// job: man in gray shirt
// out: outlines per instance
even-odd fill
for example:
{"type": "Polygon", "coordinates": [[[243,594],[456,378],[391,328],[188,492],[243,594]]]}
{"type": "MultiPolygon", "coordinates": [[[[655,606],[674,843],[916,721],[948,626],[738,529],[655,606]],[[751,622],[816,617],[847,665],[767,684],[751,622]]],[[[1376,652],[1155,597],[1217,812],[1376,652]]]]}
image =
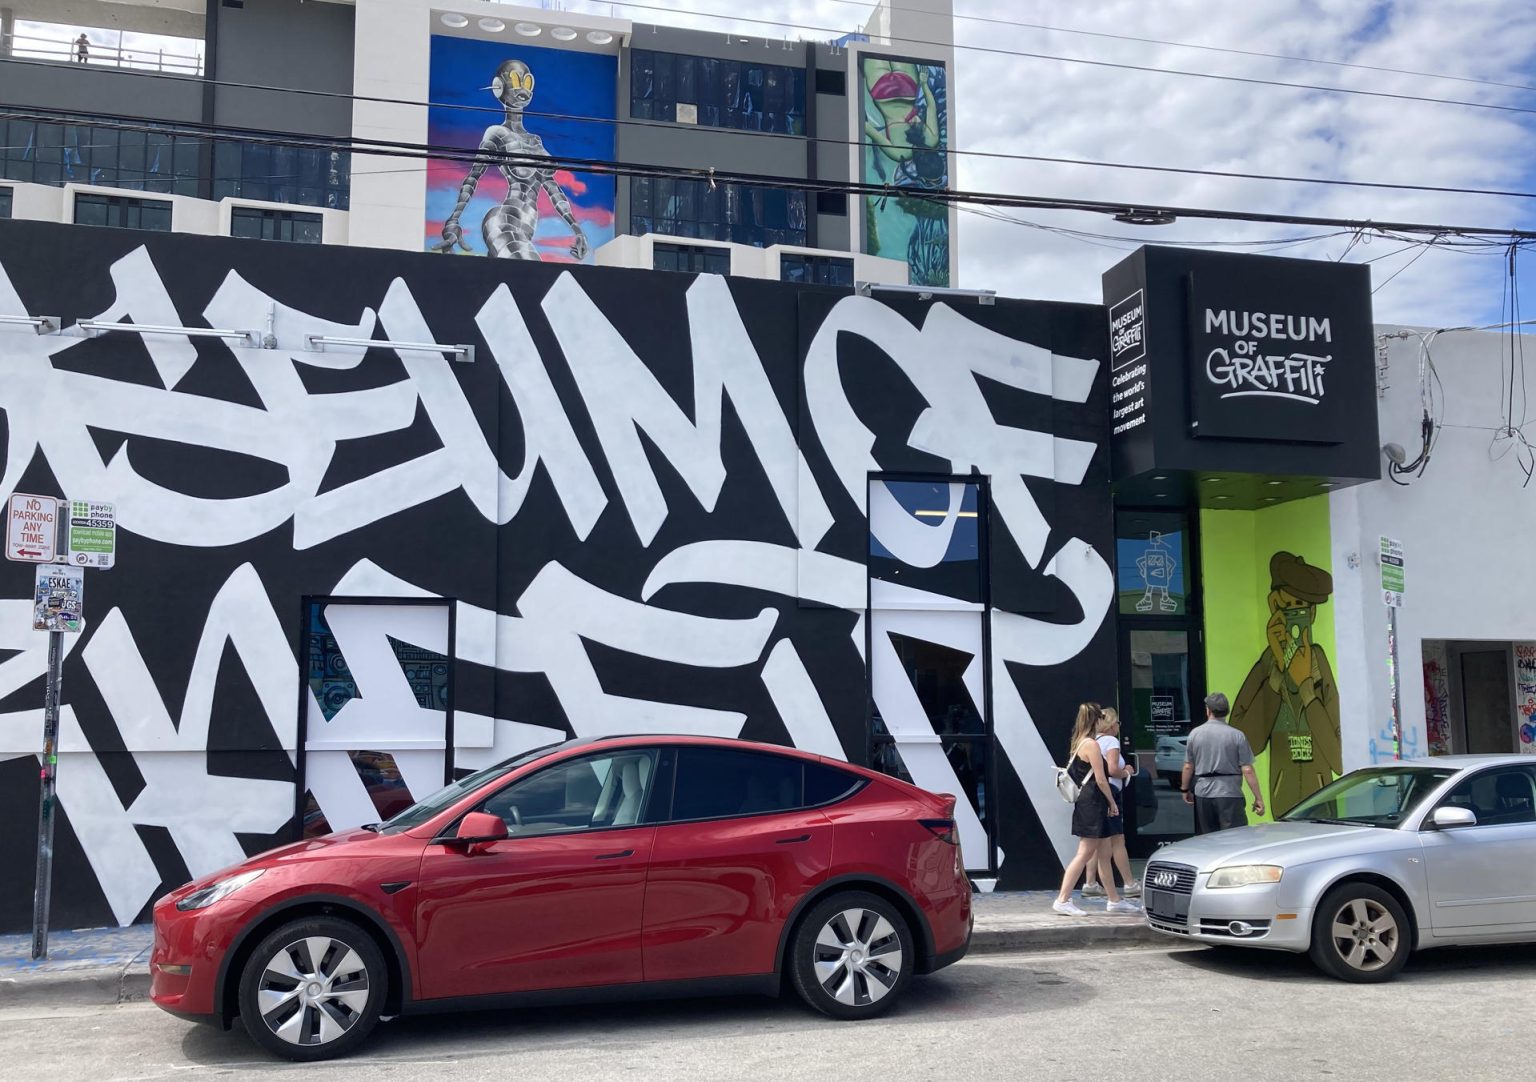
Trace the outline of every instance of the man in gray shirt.
{"type": "Polygon", "coordinates": [[[1246,825],[1241,781],[1246,781],[1253,796],[1252,810],[1257,816],[1264,813],[1264,801],[1253,765],[1253,753],[1245,735],[1228,724],[1229,703],[1225,694],[1214,692],[1205,698],[1207,721],[1190,732],[1186,747],[1186,757],[1181,776],[1181,786],[1185,802],[1195,806],[1196,832],[1201,834],[1246,825]]]}

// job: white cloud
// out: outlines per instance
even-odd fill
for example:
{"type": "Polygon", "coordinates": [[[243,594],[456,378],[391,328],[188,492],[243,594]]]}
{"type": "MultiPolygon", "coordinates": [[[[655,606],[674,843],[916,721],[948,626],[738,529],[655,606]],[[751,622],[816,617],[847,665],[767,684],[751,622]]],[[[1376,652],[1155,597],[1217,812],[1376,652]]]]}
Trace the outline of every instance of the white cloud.
{"type": "MultiPolygon", "coordinates": [[[[1536,223],[1531,200],[1249,180],[1261,174],[1472,188],[1536,190],[1536,145],[1532,115],[1128,70],[982,51],[1003,50],[1267,80],[1536,108],[1536,95],[1477,83],[1190,49],[969,20],[966,16],[1524,84],[1536,84],[1536,7],[1514,0],[1452,6],[1432,0],[1261,0],[1216,6],[1205,0],[1105,0],[1080,6],[1033,0],[959,0],[954,100],[958,149],[1228,171],[1241,176],[1221,178],[962,157],[956,183],[969,190],[1369,220],[1515,228],[1536,223]]],[[[1329,232],[1315,227],[1186,220],[1167,227],[1128,227],[1085,213],[1013,212],[1039,223],[1124,237],[1119,250],[970,214],[960,215],[960,284],[1025,297],[1096,302],[1101,272],[1135,244],[1265,240],[1329,232]]],[[[1496,252],[1477,254],[1431,250],[1376,295],[1378,320],[1442,325],[1498,318],[1505,260],[1496,252]]],[[[826,38],[823,28],[853,29],[867,17],[870,6],[837,0],[780,0],[753,15],[786,20],[783,29],[710,17],[741,8],[721,0],[675,0],[663,11],[611,5],[612,13],[635,19],[750,34],[826,38]]],[[[1349,260],[1372,260],[1377,285],[1419,253],[1379,238],[1349,250],[1349,260]]],[[[1287,250],[1304,258],[1338,258],[1350,242],[1345,236],[1287,250]]],[[[610,4],[572,4],[569,8],[610,13],[610,4]]]]}

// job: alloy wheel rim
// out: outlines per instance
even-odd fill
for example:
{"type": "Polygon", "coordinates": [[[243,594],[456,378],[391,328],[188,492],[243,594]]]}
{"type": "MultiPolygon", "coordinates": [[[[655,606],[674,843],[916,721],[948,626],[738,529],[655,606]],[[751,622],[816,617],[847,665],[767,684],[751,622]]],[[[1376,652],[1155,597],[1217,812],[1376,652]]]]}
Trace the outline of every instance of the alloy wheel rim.
{"type": "Polygon", "coordinates": [[[324,936],[299,939],[280,949],[268,960],[259,980],[256,997],[259,1012],[266,1027],[281,1040],[299,1046],[326,1045],[346,1034],[363,1016],[371,990],[366,966],[356,951],[344,941],[324,936]]]}
{"type": "Polygon", "coordinates": [[[818,984],[833,1000],[848,1006],[867,1006],[878,1002],[888,994],[902,974],[905,958],[900,938],[893,925],[881,913],[861,908],[850,908],[833,915],[818,932],[814,952],[814,970],[818,984]]]}
{"type": "Polygon", "coordinates": [[[1346,964],[1360,972],[1377,972],[1392,962],[1400,948],[1400,931],[1396,921],[1388,909],[1379,902],[1371,899],[1354,899],[1344,904],[1333,917],[1331,935],[1335,949],[1346,964]]]}

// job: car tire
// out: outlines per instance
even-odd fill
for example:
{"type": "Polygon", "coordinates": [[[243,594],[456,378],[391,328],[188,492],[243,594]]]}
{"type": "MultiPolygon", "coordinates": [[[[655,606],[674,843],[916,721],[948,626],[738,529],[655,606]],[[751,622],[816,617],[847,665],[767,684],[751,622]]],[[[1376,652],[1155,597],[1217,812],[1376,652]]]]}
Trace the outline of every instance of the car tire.
{"type": "Polygon", "coordinates": [[[290,1060],[313,1061],[343,1056],[357,1049],[376,1025],[388,992],[388,973],[383,954],[372,936],[350,921],[327,917],[312,917],[291,921],[265,936],[249,956],[240,975],[238,1002],[242,1023],[254,1041],[268,1051],[290,1060]]]}
{"type": "Polygon", "coordinates": [[[789,968],[791,984],[801,999],[812,1008],[836,1019],[857,1020],[879,1016],[894,1005],[913,975],[916,961],[911,929],[897,908],[882,897],[867,892],[853,891],[834,894],[815,904],[800,921],[790,946],[789,968]]]}
{"type": "Polygon", "coordinates": [[[1394,896],[1380,887],[1364,882],[1346,882],[1331,889],[1321,900],[1314,917],[1310,955],[1314,963],[1327,974],[1341,980],[1357,983],[1375,983],[1390,980],[1402,969],[1412,948],[1413,932],[1404,908],[1394,896]]]}

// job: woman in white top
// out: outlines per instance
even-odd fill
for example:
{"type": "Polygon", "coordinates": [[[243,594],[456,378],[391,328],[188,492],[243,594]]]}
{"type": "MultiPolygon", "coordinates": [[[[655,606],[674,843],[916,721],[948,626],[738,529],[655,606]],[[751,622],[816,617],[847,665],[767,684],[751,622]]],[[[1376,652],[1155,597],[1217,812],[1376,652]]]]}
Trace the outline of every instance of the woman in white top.
{"type": "MultiPolygon", "coordinates": [[[[1058,895],[1051,907],[1057,914],[1081,917],[1085,913],[1071,898],[1072,891],[1083,872],[1097,864],[1101,847],[1107,841],[1107,825],[1110,818],[1119,816],[1119,809],[1105,769],[1106,764],[1095,734],[1101,715],[1101,708],[1095,703],[1085,703],[1080,706],[1073,734],[1068,769],[1070,777],[1081,787],[1072,814],[1072,833],[1079,838],[1078,851],[1066,866],[1058,895]]],[[[1120,898],[1109,879],[1106,912],[1137,912],[1139,908],[1135,902],[1120,898]]]]}
{"type": "Polygon", "coordinates": [[[1096,862],[1088,868],[1088,879],[1083,889],[1084,896],[1105,895],[1104,883],[1113,883],[1111,864],[1119,870],[1123,886],[1120,891],[1128,897],[1140,896],[1141,884],[1132,878],[1124,832],[1122,791],[1127,781],[1135,775],[1136,767],[1123,759],[1120,747],[1120,718],[1115,708],[1103,708],[1097,728],[1097,741],[1105,762],[1105,772],[1114,791],[1121,815],[1110,817],[1108,824],[1108,834],[1098,849],[1096,862]]]}

